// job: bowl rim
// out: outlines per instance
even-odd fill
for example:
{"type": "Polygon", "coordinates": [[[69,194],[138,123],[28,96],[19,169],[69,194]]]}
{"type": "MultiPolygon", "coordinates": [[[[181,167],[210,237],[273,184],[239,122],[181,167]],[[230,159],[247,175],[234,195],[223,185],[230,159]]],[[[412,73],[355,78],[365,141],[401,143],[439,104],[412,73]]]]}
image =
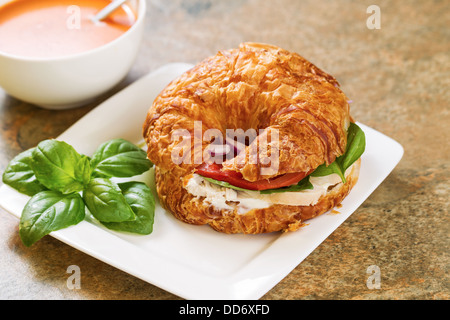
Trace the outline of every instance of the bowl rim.
{"type": "MultiPolygon", "coordinates": [[[[118,42],[132,33],[142,24],[145,19],[146,11],[147,7],[146,4],[146,0],[138,0],[138,13],[137,18],[135,22],[128,30],[118,37],[111,41],[105,44],[95,48],[85,51],[78,53],[65,55],[61,56],[51,57],[35,57],[23,56],[7,53],[0,50],[0,57],[21,61],[34,62],[46,62],[59,61],[70,60],[93,54],[100,51],[105,50],[114,45],[118,42]]],[[[11,0],[4,3],[5,4],[15,0],[11,0]]]]}

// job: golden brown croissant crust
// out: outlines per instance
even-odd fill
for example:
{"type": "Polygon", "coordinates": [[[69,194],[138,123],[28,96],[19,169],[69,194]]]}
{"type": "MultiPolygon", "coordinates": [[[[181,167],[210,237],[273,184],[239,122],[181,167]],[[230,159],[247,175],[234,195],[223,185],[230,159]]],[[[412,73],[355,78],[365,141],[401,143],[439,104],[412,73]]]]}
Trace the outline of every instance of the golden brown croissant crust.
{"type": "MultiPolygon", "coordinates": [[[[252,181],[292,172],[306,172],[324,163],[332,163],[336,157],[344,153],[346,144],[346,132],[350,121],[348,99],[340,89],[336,80],[299,55],[271,45],[251,43],[243,43],[239,48],[221,52],[203,61],[168,85],[165,89],[155,100],[148,113],[143,130],[143,134],[147,142],[149,159],[164,171],[169,170],[180,170],[180,175],[190,173],[196,165],[193,152],[191,164],[176,165],[171,158],[171,152],[179,141],[171,139],[173,132],[178,129],[188,129],[192,134],[194,130],[194,121],[202,121],[202,130],[218,129],[225,135],[226,129],[255,129],[278,130],[280,139],[278,173],[271,175],[260,175],[261,162],[251,163],[247,161],[228,161],[223,164],[224,169],[240,171],[244,179],[252,181]]],[[[235,158],[248,157],[249,146],[245,152],[235,158]]],[[[203,150],[210,142],[203,141],[203,150]]],[[[258,144],[258,138],[253,143],[258,144]]]]}

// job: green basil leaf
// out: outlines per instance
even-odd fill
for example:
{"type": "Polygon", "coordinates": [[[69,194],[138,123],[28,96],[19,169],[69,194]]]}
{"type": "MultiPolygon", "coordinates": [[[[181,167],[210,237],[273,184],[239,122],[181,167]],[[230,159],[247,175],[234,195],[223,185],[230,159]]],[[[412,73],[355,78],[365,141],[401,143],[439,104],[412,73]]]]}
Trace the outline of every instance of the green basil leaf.
{"type": "Polygon", "coordinates": [[[98,220],[102,222],[115,222],[132,221],[136,219],[136,217],[132,209],[128,204],[118,185],[106,178],[93,178],[83,192],[83,198],[87,207],[93,216],[98,220]]]}
{"type": "Polygon", "coordinates": [[[71,146],[65,142],[49,139],[39,143],[37,147],[33,150],[32,157],[30,164],[38,180],[49,189],[66,194],[82,191],[84,187],[89,181],[90,176],[85,173],[90,171],[90,163],[71,146]]]}
{"type": "Polygon", "coordinates": [[[48,189],[38,181],[30,165],[34,148],[25,151],[21,153],[11,160],[7,166],[2,176],[2,181],[6,184],[20,192],[29,196],[32,196],[42,191],[43,191],[48,189]]]}
{"type": "Polygon", "coordinates": [[[103,177],[107,178],[114,177],[132,177],[143,173],[150,169],[153,164],[148,159],[145,151],[130,142],[123,139],[114,139],[102,144],[93,155],[91,161],[91,165],[94,177],[103,177]]]}
{"type": "Polygon", "coordinates": [[[259,194],[270,194],[274,193],[291,192],[297,192],[305,190],[309,190],[313,189],[313,186],[309,180],[309,176],[307,176],[299,182],[297,184],[286,187],[285,187],[274,189],[261,190],[259,194]]]}
{"type": "Polygon", "coordinates": [[[43,237],[53,231],[56,231],[77,224],[83,220],[85,216],[85,205],[80,195],[76,193],[74,194],[65,195],[55,191],[48,190],[40,192],[33,196],[24,207],[20,220],[19,229],[19,234],[23,243],[27,246],[30,246],[43,237]]]}
{"type": "Polygon", "coordinates": [[[255,190],[251,190],[238,187],[235,186],[230,184],[230,183],[213,179],[211,178],[201,176],[204,177],[202,178],[209,182],[220,186],[236,190],[241,191],[253,191],[255,190]]]}
{"type": "Polygon", "coordinates": [[[118,231],[123,231],[140,234],[150,234],[153,230],[155,206],[155,201],[152,193],[149,187],[145,183],[139,182],[127,182],[118,184],[127,202],[137,217],[135,221],[115,222],[102,222],[107,228],[118,231]]]}
{"type": "Polygon", "coordinates": [[[354,123],[350,123],[350,126],[348,130],[346,151],[344,155],[340,156],[337,160],[341,167],[344,172],[356,161],[359,159],[364,152],[366,143],[365,139],[365,135],[361,128],[354,123]]]}
{"type": "Polygon", "coordinates": [[[345,172],[355,161],[359,159],[365,150],[365,135],[363,131],[354,123],[350,123],[347,135],[347,141],[346,152],[335,160],[333,163],[328,166],[325,164],[320,165],[310,176],[324,176],[329,175],[335,173],[339,175],[344,183],[346,183],[345,172]]]}
{"type": "Polygon", "coordinates": [[[326,176],[332,174],[336,173],[337,174],[341,177],[342,182],[345,183],[346,179],[344,174],[345,170],[344,172],[341,167],[337,161],[334,161],[334,162],[327,166],[325,165],[327,164],[323,164],[316,168],[316,170],[312,173],[309,175],[316,177],[326,176]]]}
{"type": "Polygon", "coordinates": [[[91,178],[91,173],[90,158],[84,155],[81,155],[81,157],[78,162],[75,168],[75,176],[80,178],[83,182],[84,186],[88,184],[91,178]]]}

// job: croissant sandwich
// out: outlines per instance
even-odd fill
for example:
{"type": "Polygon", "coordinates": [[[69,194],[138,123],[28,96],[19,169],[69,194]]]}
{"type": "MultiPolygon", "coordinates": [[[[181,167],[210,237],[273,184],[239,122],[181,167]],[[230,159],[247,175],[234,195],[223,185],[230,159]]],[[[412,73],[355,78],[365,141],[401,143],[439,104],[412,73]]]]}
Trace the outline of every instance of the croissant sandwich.
{"type": "Polygon", "coordinates": [[[171,82],[156,98],[149,110],[143,128],[143,133],[148,149],[148,158],[155,164],[156,188],[161,204],[178,219],[187,223],[201,225],[207,224],[219,232],[253,234],[280,231],[294,231],[301,227],[304,221],[324,213],[341,203],[357,182],[365,140],[364,134],[350,116],[349,101],[334,78],[297,54],[272,45],[253,43],[243,43],[237,48],[224,51],[206,59],[171,82]]]}

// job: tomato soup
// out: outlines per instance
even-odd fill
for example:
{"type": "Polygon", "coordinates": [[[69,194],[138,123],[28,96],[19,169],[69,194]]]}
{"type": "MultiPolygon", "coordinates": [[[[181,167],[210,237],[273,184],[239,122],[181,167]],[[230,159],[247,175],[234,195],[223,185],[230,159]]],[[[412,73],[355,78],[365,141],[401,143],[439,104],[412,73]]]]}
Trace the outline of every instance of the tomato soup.
{"type": "Polygon", "coordinates": [[[128,6],[124,5],[102,21],[97,23],[92,22],[91,18],[103,8],[107,6],[111,1],[107,0],[15,0],[0,7],[0,51],[14,55],[41,58],[45,58],[65,56],[90,50],[101,46],[116,39],[129,29],[136,20],[136,16],[128,6]]]}

